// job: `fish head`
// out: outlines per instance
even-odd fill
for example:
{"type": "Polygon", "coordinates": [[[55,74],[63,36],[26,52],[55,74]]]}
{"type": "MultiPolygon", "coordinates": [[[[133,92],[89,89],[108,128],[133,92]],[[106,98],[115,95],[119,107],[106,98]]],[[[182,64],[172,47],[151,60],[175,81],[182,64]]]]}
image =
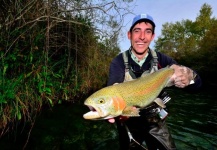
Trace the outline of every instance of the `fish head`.
{"type": "Polygon", "coordinates": [[[87,119],[97,120],[113,118],[120,115],[125,107],[126,107],[126,103],[125,102],[122,98],[117,96],[104,94],[102,95],[97,95],[97,97],[94,93],[93,95],[86,99],[84,103],[87,107],[88,106],[91,111],[90,111],[83,115],[84,118],[87,119]]]}

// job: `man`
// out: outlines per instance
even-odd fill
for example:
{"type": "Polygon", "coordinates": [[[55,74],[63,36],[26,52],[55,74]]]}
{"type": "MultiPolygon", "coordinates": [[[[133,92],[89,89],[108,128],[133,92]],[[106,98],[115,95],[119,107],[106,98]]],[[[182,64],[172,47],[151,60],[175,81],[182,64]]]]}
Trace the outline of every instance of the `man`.
{"type": "MultiPolygon", "coordinates": [[[[163,68],[169,66],[175,70],[175,75],[173,78],[174,84],[176,87],[183,88],[190,90],[194,90],[200,88],[201,84],[201,80],[199,76],[192,69],[182,66],[178,65],[176,61],[169,57],[159,52],[156,52],[150,49],[149,46],[155,36],[154,32],[155,28],[155,24],[152,17],[147,14],[141,14],[136,16],[133,20],[132,26],[128,32],[128,38],[131,43],[130,49],[120,54],[112,60],[110,67],[108,85],[112,85],[118,83],[131,80],[133,78],[137,78],[141,76],[145,72],[152,72],[158,69],[163,68]]],[[[172,139],[165,122],[166,114],[167,114],[166,110],[160,108],[154,103],[142,110],[141,109],[140,117],[132,117],[128,118],[118,117],[114,119],[109,119],[109,122],[116,122],[119,134],[120,150],[136,149],[137,150],[142,149],[155,150],[161,150],[165,149],[172,150],[177,149],[172,139]],[[161,114],[164,116],[160,118],[161,114]]],[[[168,95],[162,92],[159,96],[160,99],[168,98],[168,95]]]]}

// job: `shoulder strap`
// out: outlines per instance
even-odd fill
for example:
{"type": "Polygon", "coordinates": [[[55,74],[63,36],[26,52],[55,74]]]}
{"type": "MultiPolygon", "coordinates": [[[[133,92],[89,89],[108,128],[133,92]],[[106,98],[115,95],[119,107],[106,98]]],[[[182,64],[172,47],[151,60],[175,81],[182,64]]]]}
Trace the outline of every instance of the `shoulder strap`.
{"type": "Polygon", "coordinates": [[[152,55],[153,59],[151,61],[150,73],[152,73],[158,70],[158,59],[157,54],[155,50],[150,49],[150,51],[152,55]]]}
{"type": "Polygon", "coordinates": [[[129,71],[130,65],[129,67],[128,58],[128,51],[126,51],[122,53],[123,58],[125,66],[125,71],[129,71]]]}
{"type": "Polygon", "coordinates": [[[128,50],[122,53],[122,54],[125,66],[125,80],[123,81],[128,81],[136,78],[135,74],[134,74],[130,68],[130,66],[128,60],[128,53],[129,55],[128,51],[130,50],[128,50]]]}

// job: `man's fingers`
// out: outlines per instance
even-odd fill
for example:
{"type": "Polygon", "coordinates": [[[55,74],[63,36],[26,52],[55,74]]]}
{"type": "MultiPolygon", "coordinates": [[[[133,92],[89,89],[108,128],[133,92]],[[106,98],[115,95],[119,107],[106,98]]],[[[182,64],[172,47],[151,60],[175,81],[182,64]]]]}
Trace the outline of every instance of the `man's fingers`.
{"type": "Polygon", "coordinates": [[[111,118],[107,120],[111,123],[114,123],[115,121],[115,119],[113,118],[111,118]]]}
{"type": "MultiPolygon", "coordinates": [[[[119,116],[118,119],[120,122],[123,122],[127,120],[128,119],[130,118],[126,116],[119,116]]],[[[114,118],[110,118],[109,120],[108,118],[108,122],[113,123],[115,123],[115,119],[114,118]]],[[[136,107],[135,108],[136,110],[136,107]]]]}

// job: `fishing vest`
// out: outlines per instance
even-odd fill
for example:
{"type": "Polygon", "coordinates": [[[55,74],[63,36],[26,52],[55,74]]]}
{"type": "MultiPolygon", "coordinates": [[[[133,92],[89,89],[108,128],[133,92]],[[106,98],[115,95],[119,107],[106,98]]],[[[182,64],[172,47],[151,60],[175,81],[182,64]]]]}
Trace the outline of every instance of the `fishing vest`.
{"type": "MultiPolygon", "coordinates": [[[[129,81],[135,79],[136,79],[136,77],[135,75],[132,71],[130,67],[132,66],[129,65],[128,58],[128,51],[126,51],[122,53],[123,58],[125,66],[125,75],[124,82],[129,81]]],[[[144,72],[143,74],[150,73],[152,73],[158,70],[158,58],[156,52],[156,51],[149,49],[151,53],[152,56],[151,65],[150,69],[144,72]]]]}

